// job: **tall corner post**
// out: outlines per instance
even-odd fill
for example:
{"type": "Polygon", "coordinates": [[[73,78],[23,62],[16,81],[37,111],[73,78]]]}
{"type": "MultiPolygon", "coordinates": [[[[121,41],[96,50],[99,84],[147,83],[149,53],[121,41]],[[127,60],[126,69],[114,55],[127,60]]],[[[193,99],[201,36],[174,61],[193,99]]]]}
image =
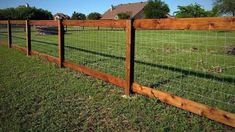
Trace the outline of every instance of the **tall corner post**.
{"type": "Polygon", "coordinates": [[[59,67],[63,68],[61,67],[63,67],[64,57],[65,59],[64,54],[64,26],[62,22],[62,20],[58,20],[58,45],[59,59],[59,67]]]}
{"type": "Polygon", "coordinates": [[[12,46],[12,37],[11,24],[9,19],[7,22],[8,38],[8,47],[11,48],[12,46]]]}
{"type": "Polygon", "coordinates": [[[31,54],[31,28],[29,22],[29,20],[27,20],[25,21],[26,33],[26,40],[27,52],[27,56],[30,56],[31,54]]]}
{"type": "Polygon", "coordinates": [[[134,80],[134,63],[135,47],[135,30],[133,24],[134,20],[132,18],[131,20],[127,20],[126,23],[126,63],[125,70],[126,74],[125,75],[126,84],[125,91],[125,95],[129,96],[132,91],[132,87],[134,80]]]}

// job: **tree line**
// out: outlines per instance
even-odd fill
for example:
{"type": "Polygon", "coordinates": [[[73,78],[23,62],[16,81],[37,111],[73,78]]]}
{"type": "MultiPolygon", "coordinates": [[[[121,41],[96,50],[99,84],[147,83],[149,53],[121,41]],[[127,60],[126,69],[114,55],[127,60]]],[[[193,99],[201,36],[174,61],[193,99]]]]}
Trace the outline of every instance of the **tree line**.
{"type": "MultiPolygon", "coordinates": [[[[200,5],[196,3],[185,6],[178,6],[178,11],[174,12],[173,16],[177,18],[185,18],[206,17],[213,17],[225,15],[230,15],[235,16],[235,1],[233,0],[212,0],[214,1],[213,8],[210,10],[206,10],[200,5]]],[[[52,13],[48,11],[43,9],[39,9],[35,7],[23,6],[18,6],[20,7],[12,8],[0,9],[0,20],[9,20],[7,19],[16,20],[24,20],[28,19],[35,20],[48,20],[53,19],[53,17],[52,13]]],[[[169,7],[164,1],[160,0],[148,0],[148,2],[144,8],[144,12],[145,18],[151,19],[156,18],[165,18],[169,16],[170,11],[169,7]]],[[[102,16],[101,14],[97,12],[93,12],[89,14],[86,16],[85,14],[77,12],[73,12],[72,17],[71,15],[70,19],[75,20],[97,20],[101,18],[102,16]]],[[[117,14],[118,18],[121,19],[129,19],[130,15],[126,13],[122,12],[122,13],[117,14]]]]}

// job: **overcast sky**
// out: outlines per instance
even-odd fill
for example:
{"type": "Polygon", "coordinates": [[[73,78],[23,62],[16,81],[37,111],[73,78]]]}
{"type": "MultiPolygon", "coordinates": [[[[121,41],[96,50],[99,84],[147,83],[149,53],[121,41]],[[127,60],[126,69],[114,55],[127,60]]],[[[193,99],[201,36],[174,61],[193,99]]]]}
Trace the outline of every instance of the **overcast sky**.
{"type": "MultiPolygon", "coordinates": [[[[116,5],[120,4],[137,2],[141,2],[141,0],[5,0],[0,0],[0,8],[16,7],[20,5],[24,5],[27,3],[31,6],[36,6],[34,7],[46,9],[50,11],[54,14],[59,12],[60,13],[64,13],[71,16],[71,14],[75,11],[83,13],[88,14],[91,12],[98,12],[102,14],[107,10],[109,9],[111,5],[116,5]]],[[[164,2],[168,4],[171,11],[170,13],[171,15],[177,10],[177,6],[180,5],[187,5],[193,3],[197,3],[201,5],[206,9],[209,10],[212,8],[213,0],[163,0],[164,2]]],[[[146,1],[144,0],[142,0],[142,1],[146,1]]]]}

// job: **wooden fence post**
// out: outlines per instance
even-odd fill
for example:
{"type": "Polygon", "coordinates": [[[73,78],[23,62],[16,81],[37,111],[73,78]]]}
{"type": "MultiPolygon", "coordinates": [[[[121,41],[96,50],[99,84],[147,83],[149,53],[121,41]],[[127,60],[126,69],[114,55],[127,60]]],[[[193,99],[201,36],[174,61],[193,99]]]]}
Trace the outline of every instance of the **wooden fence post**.
{"type": "Polygon", "coordinates": [[[12,39],[11,26],[10,20],[7,21],[8,37],[8,47],[11,48],[12,46],[12,39]]]}
{"type": "Polygon", "coordinates": [[[27,51],[27,55],[30,56],[31,54],[31,28],[29,24],[29,20],[24,21],[26,22],[26,26],[25,24],[26,28],[26,37],[27,51]]]}
{"type": "Polygon", "coordinates": [[[126,23],[126,66],[125,68],[126,74],[125,76],[126,80],[125,95],[128,95],[129,96],[132,91],[132,87],[134,80],[134,63],[135,41],[135,30],[133,26],[133,21],[134,21],[132,18],[131,20],[127,20],[126,23]]]}
{"type": "Polygon", "coordinates": [[[62,67],[63,67],[64,57],[64,27],[62,21],[63,20],[58,20],[58,44],[59,58],[59,66],[62,67]]]}

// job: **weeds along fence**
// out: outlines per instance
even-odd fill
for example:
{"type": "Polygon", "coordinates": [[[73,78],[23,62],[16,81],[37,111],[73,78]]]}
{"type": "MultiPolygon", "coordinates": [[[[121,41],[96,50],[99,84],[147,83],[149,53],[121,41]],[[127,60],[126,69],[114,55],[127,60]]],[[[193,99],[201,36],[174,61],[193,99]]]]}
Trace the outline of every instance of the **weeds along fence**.
{"type": "Polygon", "coordinates": [[[235,17],[226,17],[222,18],[209,18],[165,19],[143,20],[100,20],[94,21],[88,20],[84,21],[76,20],[66,20],[62,21],[46,20],[28,20],[24,21],[18,20],[0,21],[0,40],[1,44],[18,49],[28,55],[36,55],[43,59],[56,63],[61,67],[66,67],[89,75],[103,80],[116,85],[124,89],[125,94],[136,93],[158,99],[166,103],[230,126],[235,127],[235,95],[235,21],[235,17]]]}

